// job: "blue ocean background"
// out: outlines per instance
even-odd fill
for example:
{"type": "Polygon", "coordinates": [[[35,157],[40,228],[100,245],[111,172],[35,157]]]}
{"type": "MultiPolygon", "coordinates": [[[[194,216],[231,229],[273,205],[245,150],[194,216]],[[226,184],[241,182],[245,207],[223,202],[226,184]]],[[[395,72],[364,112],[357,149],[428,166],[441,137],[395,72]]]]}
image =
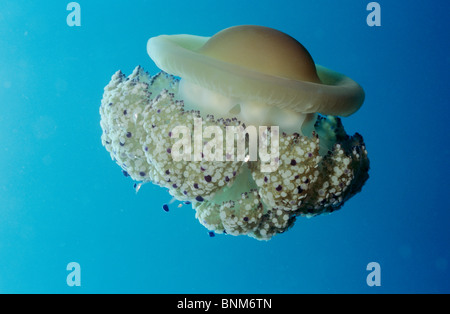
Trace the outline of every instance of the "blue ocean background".
{"type": "Polygon", "coordinates": [[[450,251],[449,152],[449,77],[450,63],[448,14],[450,5],[449,1],[378,1],[381,7],[381,27],[369,27],[366,22],[368,1],[340,0],[290,1],[286,0],[146,1],[78,1],[81,7],[81,27],[69,27],[66,22],[68,1],[0,0],[0,293],[450,293],[450,251]],[[317,63],[346,74],[361,84],[366,91],[366,101],[360,111],[342,121],[348,133],[360,132],[364,137],[371,162],[370,178],[362,190],[339,211],[327,216],[297,220],[294,228],[264,243],[250,238],[221,235],[210,237],[207,230],[199,224],[191,207],[172,204],[168,213],[161,206],[172,199],[166,190],[148,183],[136,194],[131,179],[124,177],[102,145],[99,109],[104,87],[118,69],[129,75],[138,64],[154,75],[158,70],[146,52],[147,39],[157,35],[183,33],[210,36],[228,26],[252,24],[274,27],[293,36],[305,45],[317,63]],[[368,287],[366,265],[375,261],[381,266],[381,287],[368,287]],[[66,282],[69,262],[77,262],[81,267],[81,287],[69,287],[66,282]]]}

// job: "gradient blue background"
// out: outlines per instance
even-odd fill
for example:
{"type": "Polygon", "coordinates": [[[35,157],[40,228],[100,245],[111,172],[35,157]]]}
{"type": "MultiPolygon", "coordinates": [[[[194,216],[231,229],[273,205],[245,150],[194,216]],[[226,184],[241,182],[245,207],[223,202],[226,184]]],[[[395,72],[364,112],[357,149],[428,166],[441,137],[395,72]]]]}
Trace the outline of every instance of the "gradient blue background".
{"type": "Polygon", "coordinates": [[[285,0],[145,1],[81,1],[82,27],[67,27],[67,1],[0,0],[0,293],[389,293],[450,293],[449,168],[449,50],[448,1],[379,1],[382,9],[382,26],[370,28],[366,23],[368,1],[340,0],[289,1],[285,0]],[[217,236],[210,239],[206,229],[197,222],[192,208],[171,206],[170,212],[164,212],[161,206],[171,198],[164,189],[148,184],[136,195],[131,179],[124,177],[100,143],[99,108],[104,86],[118,69],[128,74],[139,64],[152,74],[158,70],[146,53],[147,38],[161,34],[186,33],[209,36],[224,28],[240,24],[259,24],[279,29],[295,37],[307,47],[317,63],[344,73],[361,83],[366,92],[366,102],[359,112],[343,121],[348,133],[360,132],[364,136],[371,161],[370,178],[362,192],[348,202],[343,209],[329,216],[298,220],[293,229],[264,243],[247,237],[217,236]],[[366,264],[377,261],[381,266],[382,287],[366,286],[366,264]],[[68,287],[66,266],[70,261],[81,264],[82,287],[68,287]]]}

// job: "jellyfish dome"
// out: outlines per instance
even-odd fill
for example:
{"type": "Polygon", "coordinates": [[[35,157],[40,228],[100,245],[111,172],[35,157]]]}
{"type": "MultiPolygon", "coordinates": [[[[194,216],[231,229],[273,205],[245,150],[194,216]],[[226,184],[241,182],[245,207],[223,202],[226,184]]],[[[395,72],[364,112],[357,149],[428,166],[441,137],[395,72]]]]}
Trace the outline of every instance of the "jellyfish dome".
{"type": "Polygon", "coordinates": [[[298,217],[311,217],[332,212],[341,208],[346,201],[359,192],[368,178],[369,162],[363,138],[358,134],[347,136],[339,117],[345,117],[357,112],[364,100],[364,91],[356,82],[346,76],[315,64],[309,52],[297,40],[277,30],[260,26],[245,25],[228,28],[209,38],[190,35],[162,35],[148,39],[147,51],[149,56],[162,71],[152,76],[138,66],[128,78],[120,71],[116,72],[105,89],[100,109],[102,133],[102,143],[125,175],[140,183],[151,182],[167,189],[175,199],[192,205],[196,212],[196,217],[210,232],[234,235],[247,235],[260,240],[267,240],[291,227],[298,217]]]}

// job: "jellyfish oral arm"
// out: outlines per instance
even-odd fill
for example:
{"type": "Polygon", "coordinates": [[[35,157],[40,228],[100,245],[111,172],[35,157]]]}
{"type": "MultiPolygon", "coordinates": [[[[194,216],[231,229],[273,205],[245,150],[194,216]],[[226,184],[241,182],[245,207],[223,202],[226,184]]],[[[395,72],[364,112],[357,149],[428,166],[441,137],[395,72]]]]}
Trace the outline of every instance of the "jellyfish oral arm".
{"type": "Polygon", "coordinates": [[[178,94],[178,98],[184,101],[185,110],[198,110],[212,115],[216,118],[236,118],[248,125],[256,125],[254,126],[267,125],[278,126],[282,132],[293,133],[308,134],[311,127],[312,126],[304,122],[315,121],[315,114],[301,113],[287,109],[283,109],[276,107],[257,101],[226,96],[191,82],[185,79],[181,79],[179,85],[178,94]]]}
{"type": "Polygon", "coordinates": [[[198,110],[201,112],[206,112],[213,115],[217,118],[225,118],[234,117],[229,113],[237,104],[237,100],[227,97],[184,79],[181,79],[179,84],[178,95],[184,102],[185,110],[198,110]]]}

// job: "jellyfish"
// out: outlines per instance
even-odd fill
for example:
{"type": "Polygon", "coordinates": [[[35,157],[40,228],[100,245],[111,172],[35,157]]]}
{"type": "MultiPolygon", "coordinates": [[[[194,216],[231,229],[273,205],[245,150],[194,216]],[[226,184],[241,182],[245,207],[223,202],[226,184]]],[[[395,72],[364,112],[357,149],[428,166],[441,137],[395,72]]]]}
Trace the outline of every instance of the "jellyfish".
{"type": "Polygon", "coordinates": [[[210,37],[187,35],[162,35],[149,39],[146,51],[161,71],[152,76],[139,65],[127,78],[121,71],[115,73],[105,88],[100,108],[102,135],[102,143],[113,159],[122,169],[123,173],[141,184],[151,182],[164,188],[177,200],[191,205],[199,222],[208,229],[209,234],[246,235],[259,240],[268,240],[292,227],[297,218],[308,217],[331,213],[341,208],[345,202],[360,191],[368,178],[369,160],[362,136],[357,133],[352,136],[346,134],[340,117],[348,117],[360,108],[364,100],[364,92],[360,85],[348,77],[316,64],[304,46],[285,33],[263,26],[243,25],[228,28],[210,37]],[[257,139],[260,148],[269,148],[276,157],[270,160],[271,167],[267,167],[268,158],[251,158],[249,126],[256,126],[260,133],[257,139]],[[240,137],[245,158],[235,158],[217,144],[226,142],[233,152],[242,148],[238,140],[228,136],[227,130],[244,130],[244,135],[240,137]],[[196,130],[204,133],[199,139],[196,130]],[[186,158],[175,158],[176,153],[186,158]]]}

